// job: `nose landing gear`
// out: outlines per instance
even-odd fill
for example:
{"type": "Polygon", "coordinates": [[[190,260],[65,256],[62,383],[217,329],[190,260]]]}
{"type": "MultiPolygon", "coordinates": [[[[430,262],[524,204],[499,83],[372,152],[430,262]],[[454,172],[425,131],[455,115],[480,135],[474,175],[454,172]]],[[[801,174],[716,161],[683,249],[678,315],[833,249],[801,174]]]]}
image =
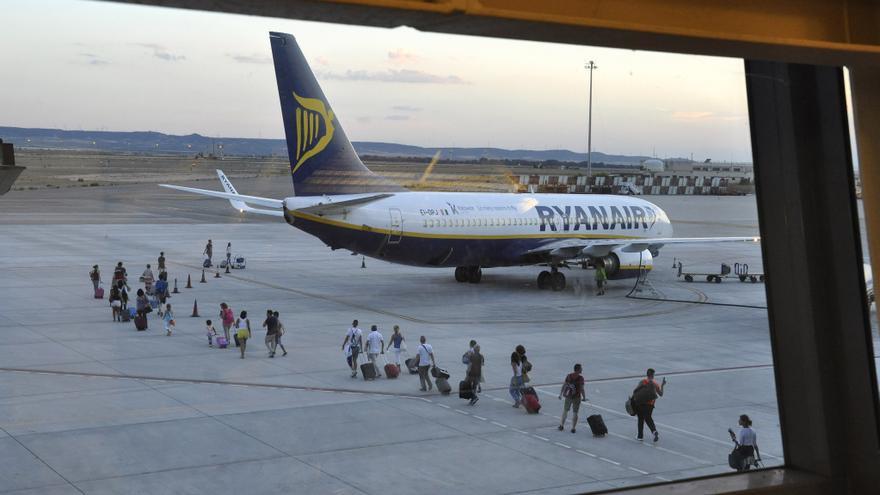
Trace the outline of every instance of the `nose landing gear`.
{"type": "Polygon", "coordinates": [[[564,289],[566,285],[566,280],[564,274],[558,271],[557,266],[551,266],[551,270],[549,271],[544,270],[539,273],[537,280],[537,285],[540,290],[551,288],[554,291],[560,291],[564,289]]]}

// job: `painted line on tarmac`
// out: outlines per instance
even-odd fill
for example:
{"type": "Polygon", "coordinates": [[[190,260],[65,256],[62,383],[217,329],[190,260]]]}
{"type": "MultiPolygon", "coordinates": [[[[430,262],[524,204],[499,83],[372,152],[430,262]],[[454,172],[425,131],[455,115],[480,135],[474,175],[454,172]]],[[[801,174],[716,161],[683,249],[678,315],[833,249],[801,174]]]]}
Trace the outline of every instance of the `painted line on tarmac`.
{"type": "Polygon", "coordinates": [[[494,421],[489,421],[493,424],[502,428],[507,428],[508,426],[504,424],[494,421]]]}
{"type": "Polygon", "coordinates": [[[610,459],[605,458],[600,456],[598,459],[612,464],[617,466],[621,466],[621,463],[610,459]]]}
{"type": "MultiPolygon", "coordinates": [[[[501,324],[569,323],[589,321],[605,321],[657,316],[681,311],[688,306],[670,305],[662,309],[657,309],[635,313],[630,313],[619,315],[568,318],[549,320],[455,320],[433,321],[405,315],[355,302],[325,294],[319,294],[237,275],[224,273],[224,277],[265,287],[289,292],[311,298],[328,301],[353,308],[401,319],[414,323],[438,325],[468,325],[492,323],[501,324]]],[[[177,262],[167,262],[171,264],[199,271],[204,267],[177,262]]],[[[663,304],[661,300],[651,305],[649,309],[663,304]]],[[[206,274],[220,269],[207,269],[206,274]]]]}
{"type": "Polygon", "coordinates": [[[576,449],[576,452],[586,455],[593,458],[597,458],[598,456],[589,452],[578,449],[576,449]]]}
{"type": "Polygon", "coordinates": [[[648,475],[649,473],[647,472],[631,466],[627,466],[627,469],[629,469],[635,472],[639,473],[643,475],[648,475]]]}
{"type": "Polygon", "coordinates": [[[143,375],[134,375],[48,370],[39,370],[22,368],[0,367],[0,372],[20,373],[88,378],[123,379],[155,383],[174,384],[219,385],[246,388],[252,387],[279,390],[277,389],[317,392],[329,392],[350,395],[377,396],[424,400],[424,397],[383,391],[369,391],[350,389],[294,385],[285,385],[260,383],[203,379],[147,376],[143,375]]]}

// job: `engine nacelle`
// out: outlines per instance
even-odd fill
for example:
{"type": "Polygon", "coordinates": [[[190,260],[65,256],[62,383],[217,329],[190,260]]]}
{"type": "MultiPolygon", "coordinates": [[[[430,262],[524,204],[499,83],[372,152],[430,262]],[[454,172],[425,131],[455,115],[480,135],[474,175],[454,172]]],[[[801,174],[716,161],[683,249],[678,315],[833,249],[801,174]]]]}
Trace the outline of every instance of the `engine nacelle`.
{"type": "Polygon", "coordinates": [[[653,268],[653,257],[650,251],[647,249],[641,252],[624,252],[621,247],[614,250],[607,256],[599,258],[595,261],[604,263],[606,274],[609,279],[616,279],[633,278],[637,277],[642,270],[649,271],[653,268]]]}

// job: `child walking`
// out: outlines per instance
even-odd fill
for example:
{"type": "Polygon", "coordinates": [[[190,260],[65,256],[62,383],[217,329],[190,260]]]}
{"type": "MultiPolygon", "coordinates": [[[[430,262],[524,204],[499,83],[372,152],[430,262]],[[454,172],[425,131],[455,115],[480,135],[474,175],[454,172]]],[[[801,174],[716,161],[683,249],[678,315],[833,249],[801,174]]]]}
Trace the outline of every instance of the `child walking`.
{"type": "Polygon", "coordinates": [[[166,332],[166,336],[172,336],[172,330],[175,326],[175,322],[174,317],[172,310],[171,304],[167,304],[163,316],[164,327],[166,332]]]}
{"type": "Polygon", "coordinates": [[[214,347],[213,342],[213,338],[217,336],[217,332],[214,328],[211,320],[206,320],[206,333],[209,344],[209,347],[214,347]]]}

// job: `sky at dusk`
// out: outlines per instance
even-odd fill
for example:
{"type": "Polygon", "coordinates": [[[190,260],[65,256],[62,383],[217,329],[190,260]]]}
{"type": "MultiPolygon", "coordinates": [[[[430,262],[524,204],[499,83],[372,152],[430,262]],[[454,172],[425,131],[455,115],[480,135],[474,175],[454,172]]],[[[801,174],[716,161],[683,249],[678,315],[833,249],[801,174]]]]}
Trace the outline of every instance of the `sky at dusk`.
{"type": "Polygon", "coordinates": [[[151,130],[173,134],[199,133],[207,136],[282,138],[283,130],[268,36],[270,29],[295,35],[343,127],[351,140],[391,142],[425,146],[479,146],[586,151],[588,76],[584,62],[595,60],[593,107],[593,150],[608,153],[711,158],[715,161],[752,161],[742,60],[424,33],[408,28],[383,29],[71,0],[3,1],[3,27],[0,31],[4,73],[0,95],[0,126],[127,131],[151,130]]]}

